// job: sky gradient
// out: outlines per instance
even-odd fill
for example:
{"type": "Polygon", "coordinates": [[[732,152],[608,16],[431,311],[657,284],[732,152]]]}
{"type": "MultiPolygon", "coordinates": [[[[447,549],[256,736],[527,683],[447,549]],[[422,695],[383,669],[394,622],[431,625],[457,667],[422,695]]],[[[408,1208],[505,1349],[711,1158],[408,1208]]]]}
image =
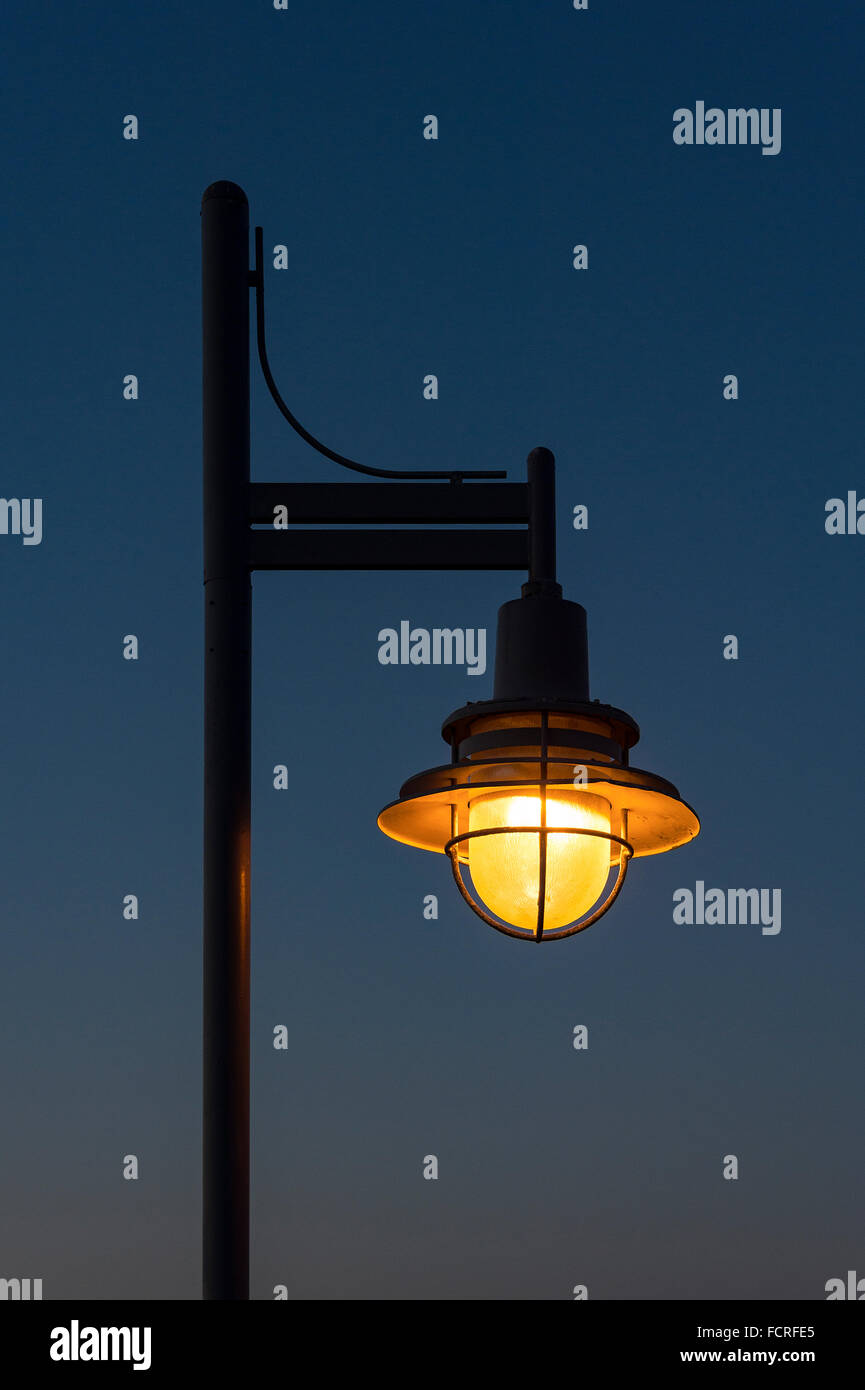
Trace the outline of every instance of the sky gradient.
{"type": "MultiPolygon", "coordinates": [[[[585,935],[537,950],[492,933],[457,898],[446,859],[399,846],[378,832],[375,817],[409,775],[446,759],[441,720],[493,686],[456,668],[381,666],[376,635],[383,627],[486,627],[492,644],[498,605],[519,594],[520,574],[257,574],[254,579],[253,830],[253,1297],[305,1299],[568,1299],[584,1283],[591,1299],[823,1299],[826,1280],[865,1267],[863,1242],[861,768],[863,536],[827,536],[825,501],[862,491],[861,14],[780,3],[670,4],[357,4],[146,7],[96,0],[84,8],[12,4],[2,105],[7,144],[3,496],[43,498],[43,543],[1,535],[4,718],[0,1277],[43,1278],[44,1298],[200,1298],[202,658],[200,196],[218,178],[243,185],[266,246],[287,245],[289,270],[266,269],[270,361],[286,402],[313,434],[357,460],[385,468],[503,468],[520,481],[529,449],[547,445],[558,457],[559,580],[588,611],[592,696],[629,711],[643,731],[632,761],[670,779],[702,818],[700,839],[676,853],[635,862],[616,907],[585,935]],[[782,109],[782,152],[674,145],[673,111],[696,103],[782,109]],[[673,892],[695,885],[782,889],[783,930],[674,924],[673,892]],[[139,375],[140,400],[122,399],[125,374],[139,375]],[[139,1157],[139,1181],[123,1181],[123,1155],[139,1157]],[[121,916],[126,893],[140,896],[139,921],[121,916]],[[722,659],[724,635],[739,636],[739,661],[722,659]],[[739,1180],[722,1180],[725,1154],[739,1156],[739,1180]],[[127,633],[139,636],[140,660],[122,660],[127,633]],[[589,270],[572,269],[573,245],[588,246],[589,270]],[[425,374],[439,376],[439,400],[422,399],[425,374]],[[439,1180],[422,1179],[424,1155],[438,1155],[439,1180]],[[739,400],[721,398],[726,373],[738,375],[739,400]],[[589,1027],[589,1050],[572,1049],[574,1025],[589,1027]],[[139,116],[139,140],[121,138],[126,114],[139,116]],[[426,114],[439,116],[439,140],[421,138],[426,114]],[[422,918],[427,893],[439,895],[439,921],[422,918]],[[278,763],[290,767],[290,791],[271,784],[278,763]],[[575,505],[589,507],[589,529],[572,529],[575,505]],[[288,1026],[289,1050],[273,1050],[275,1025],[288,1026]]],[[[289,431],[253,366],[252,479],[351,481],[289,431]]]]}

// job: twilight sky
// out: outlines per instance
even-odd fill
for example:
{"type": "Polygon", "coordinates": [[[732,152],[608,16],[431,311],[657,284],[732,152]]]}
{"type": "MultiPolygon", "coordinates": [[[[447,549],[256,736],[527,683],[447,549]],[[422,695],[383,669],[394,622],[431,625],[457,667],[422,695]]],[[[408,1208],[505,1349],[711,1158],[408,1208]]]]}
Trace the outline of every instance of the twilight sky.
{"type": "MultiPolygon", "coordinates": [[[[823,1299],[826,1280],[862,1266],[862,906],[861,901],[862,535],[827,535],[825,502],[865,486],[861,457],[861,13],[764,4],[529,3],[289,3],[23,5],[11,6],[1,112],[6,141],[3,496],[43,499],[42,544],[0,534],[3,605],[2,947],[0,951],[0,1277],[43,1278],[44,1298],[199,1298],[202,617],[200,491],[200,196],[218,178],[242,184],[267,247],[288,246],[289,270],[266,269],[270,361],[287,403],[311,432],[352,458],[386,468],[503,467],[518,481],[533,445],[557,453],[560,582],[588,610],[592,695],[629,711],[643,730],[633,761],[671,779],[703,820],[694,845],[635,865],[612,913],[584,935],[539,950],[492,933],[456,896],[446,859],[399,846],[377,831],[376,816],[410,774],[447,758],[438,730],[448,712],[491,693],[496,607],[519,593],[521,574],[258,574],[254,580],[252,1297],[304,1299],[567,1299],[583,1283],[590,1299],[823,1299]],[[421,627],[487,628],[490,670],[380,665],[377,633],[406,619],[421,627]],[[696,884],[782,890],[782,930],[674,923],[672,894],[696,884]],[[673,111],[695,105],[781,109],[782,149],[674,144],[673,111]],[[290,791],[273,790],[274,764],[290,767],[290,791]],[[722,659],[724,635],[738,635],[739,660],[722,659]],[[439,1157],[439,1180],[422,1179],[424,1155],[439,1157]],[[439,921],[422,918],[427,893],[439,895],[439,921]],[[122,399],[126,374],[139,376],[140,399],[122,399]],[[422,399],[426,374],[439,376],[439,400],[422,399]],[[121,658],[128,633],[141,642],[138,662],[121,658]],[[138,1156],[139,1180],[123,1180],[124,1155],[138,1156]],[[438,141],[421,137],[425,115],[439,117],[438,141]],[[571,1047],[575,1024],[589,1027],[588,1050],[571,1047]],[[739,1157],[739,1180],[722,1179],[726,1154],[739,1157]],[[121,915],[127,893],[139,895],[139,920],[121,915]],[[122,139],[125,115],[138,116],[139,140],[122,139]],[[289,1050],[273,1050],[275,1025],[288,1026],[289,1050]],[[586,532],[570,525],[576,504],[590,510],[586,532]],[[588,246],[588,270],[572,268],[574,245],[588,246]],[[739,399],[722,399],[727,373],[738,376],[739,399]]],[[[253,366],[253,479],[351,481],[289,431],[253,366]]]]}

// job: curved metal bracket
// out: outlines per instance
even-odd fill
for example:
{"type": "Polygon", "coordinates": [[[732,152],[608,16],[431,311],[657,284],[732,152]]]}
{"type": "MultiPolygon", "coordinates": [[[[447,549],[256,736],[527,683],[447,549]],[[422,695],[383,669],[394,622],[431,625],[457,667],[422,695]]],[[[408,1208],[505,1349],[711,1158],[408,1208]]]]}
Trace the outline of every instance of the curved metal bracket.
{"type": "Polygon", "coordinates": [[[258,356],[262,371],[271,394],[277,406],[292,428],[311,446],[326,457],[344,467],[370,476],[422,480],[444,480],[457,483],[470,478],[500,479],[506,477],[506,470],[468,471],[419,471],[382,469],[360,464],[332,450],[313,437],[300,423],[288,408],[277,388],[267,357],[265,337],[263,253],[263,228],[255,227],[255,270],[250,276],[250,284],[254,287],[256,296],[256,319],[258,356]]]}

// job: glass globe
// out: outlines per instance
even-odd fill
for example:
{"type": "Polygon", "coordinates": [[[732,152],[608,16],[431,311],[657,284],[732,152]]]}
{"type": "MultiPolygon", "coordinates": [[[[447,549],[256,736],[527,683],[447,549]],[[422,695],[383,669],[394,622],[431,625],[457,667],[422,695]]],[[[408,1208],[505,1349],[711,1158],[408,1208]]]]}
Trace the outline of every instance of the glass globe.
{"type": "MultiPolygon", "coordinates": [[[[540,834],[505,830],[468,840],[468,863],[475,892],[491,912],[515,927],[534,932],[537,928],[540,875],[540,834]]],[[[568,833],[556,834],[553,828],[547,836],[544,930],[552,930],[574,923],[594,906],[603,893],[609,872],[611,841],[599,835],[568,833]]],[[[515,794],[511,792],[486,794],[473,801],[469,809],[469,831],[506,827],[541,827],[541,794],[515,794]]],[[[561,790],[546,793],[546,826],[611,832],[611,805],[601,796],[585,792],[561,790]]]]}

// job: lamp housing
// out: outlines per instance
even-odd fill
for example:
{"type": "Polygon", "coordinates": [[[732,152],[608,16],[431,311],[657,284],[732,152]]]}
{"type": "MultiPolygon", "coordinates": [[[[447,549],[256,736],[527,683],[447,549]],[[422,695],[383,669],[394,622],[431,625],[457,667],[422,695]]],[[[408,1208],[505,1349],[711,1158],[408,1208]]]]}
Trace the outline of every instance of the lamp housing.
{"type": "Polygon", "coordinates": [[[699,819],[670,781],[630,764],[630,752],[639,739],[639,726],[625,711],[589,698],[586,615],[582,605],[563,599],[555,581],[528,582],[521,597],[506,603],[499,609],[493,698],[463,706],[445,719],[441,734],[451,751],[450,762],[414,775],[403,784],[398,798],[383,809],[377,822],[385,834],[408,845],[448,854],[457,886],[473,910],[493,928],[519,940],[550,941],[573,935],[599,919],[619,894],[631,859],[665,852],[688,842],[699,833],[699,819]],[[597,899],[613,869],[618,870],[612,887],[598,906],[597,899]],[[471,874],[473,894],[466,883],[464,868],[471,874]],[[582,909],[567,922],[568,908],[582,909]]]}

